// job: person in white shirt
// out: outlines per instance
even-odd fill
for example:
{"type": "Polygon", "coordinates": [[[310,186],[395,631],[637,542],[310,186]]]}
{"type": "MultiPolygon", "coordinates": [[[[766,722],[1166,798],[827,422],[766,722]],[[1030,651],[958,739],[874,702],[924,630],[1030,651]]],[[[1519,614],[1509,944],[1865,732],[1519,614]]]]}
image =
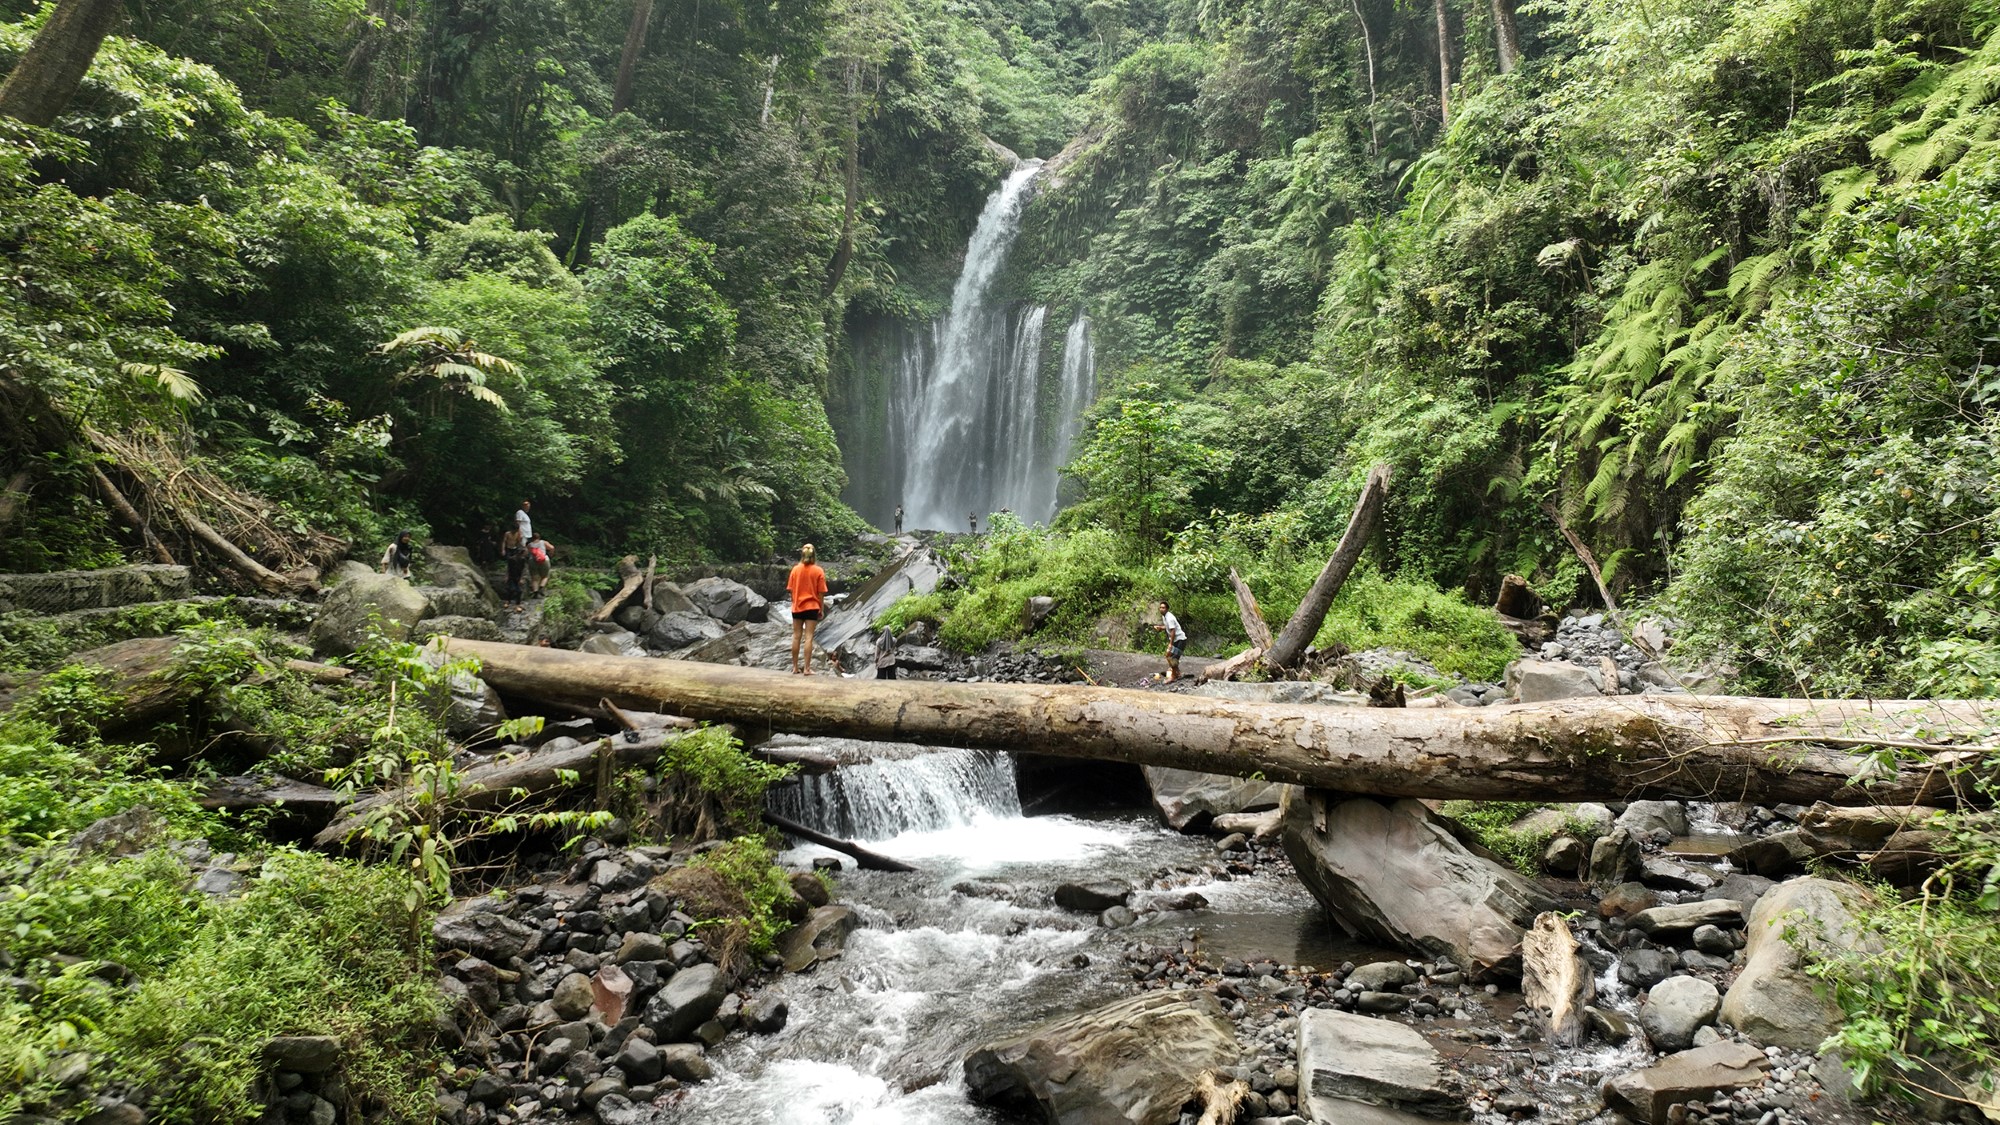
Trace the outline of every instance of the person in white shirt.
{"type": "Polygon", "coordinates": [[[1176,617],[1170,610],[1167,602],[1163,600],[1157,604],[1162,617],[1161,624],[1151,627],[1166,632],[1169,644],[1166,654],[1167,674],[1164,682],[1171,683],[1179,679],[1179,660],[1186,647],[1188,636],[1176,617]]]}
{"type": "Polygon", "coordinates": [[[513,518],[523,544],[530,542],[534,537],[531,519],[529,514],[532,505],[530,500],[523,499],[513,518]]]}

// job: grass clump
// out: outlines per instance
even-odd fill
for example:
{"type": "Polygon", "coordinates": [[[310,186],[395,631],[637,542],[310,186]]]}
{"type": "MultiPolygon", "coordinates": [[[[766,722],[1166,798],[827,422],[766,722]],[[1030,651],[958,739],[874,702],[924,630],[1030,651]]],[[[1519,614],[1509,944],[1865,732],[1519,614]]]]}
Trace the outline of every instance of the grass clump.
{"type": "Polygon", "coordinates": [[[1465,828],[1479,845],[1501,857],[1521,873],[1532,875],[1539,873],[1543,854],[1549,841],[1559,835],[1569,835],[1587,842],[1599,834],[1593,826],[1573,816],[1549,816],[1529,818],[1539,812],[1560,808],[1531,802],[1453,800],[1444,802],[1439,812],[1465,828]]]}
{"type": "Polygon", "coordinates": [[[1499,681],[1508,663],[1520,656],[1520,644],[1489,610],[1468,604],[1456,594],[1439,591],[1427,583],[1386,578],[1371,570],[1359,570],[1351,575],[1336,598],[1316,640],[1321,647],[1337,642],[1355,651],[1381,647],[1403,649],[1419,655],[1447,675],[1486,681],[1499,681]]]}
{"type": "Polygon", "coordinates": [[[697,919],[697,926],[713,931],[707,940],[719,963],[737,970],[747,965],[748,958],[773,950],[778,935],[797,918],[798,898],[764,837],[746,834],[727,840],[660,878],[660,885],[680,900],[684,910],[697,919]]]}

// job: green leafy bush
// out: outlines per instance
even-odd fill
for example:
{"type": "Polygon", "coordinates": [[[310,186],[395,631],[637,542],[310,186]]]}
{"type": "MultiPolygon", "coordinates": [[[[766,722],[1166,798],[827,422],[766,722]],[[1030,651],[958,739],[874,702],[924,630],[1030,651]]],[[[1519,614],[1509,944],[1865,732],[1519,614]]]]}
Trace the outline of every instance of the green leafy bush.
{"type": "Polygon", "coordinates": [[[273,1035],[325,1034],[342,1042],[344,1075],[357,1101],[380,1101],[392,1121],[428,1120],[438,998],[429,961],[427,915],[405,907],[402,874],[290,851],[273,854],[252,874],[241,898],[220,902],[191,889],[191,874],[170,851],[76,864],[48,850],[16,859],[0,902],[0,931],[22,963],[16,968],[42,987],[32,1002],[9,989],[0,1001],[0,1113],[16,1113],[50,1095],[63,1052],[88,1052],[93,1083],[132,1083],[150,1090],[149,1119],[181,1125],[250,1118],[263,1109],[257,1091],[263,1043],[273,1035]],[[120,964],[134,976],[130,988],[111,983],[119,974],[94,972],[95,960],[68,968],[45,957],[70,952],[120,964]]]}

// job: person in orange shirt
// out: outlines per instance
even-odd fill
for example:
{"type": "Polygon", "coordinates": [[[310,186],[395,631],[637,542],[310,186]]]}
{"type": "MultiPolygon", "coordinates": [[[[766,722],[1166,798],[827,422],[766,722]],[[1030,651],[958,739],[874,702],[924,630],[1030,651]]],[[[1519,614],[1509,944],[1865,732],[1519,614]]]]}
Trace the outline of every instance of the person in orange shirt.
{"type": "Polygon", "coordinates": [[[817,563],[814,545],[807,543],[801,549],[799,562],[790,571],[787,584],[791,599],[793,634],[791,657],[792,673],[812,675],[813,639],[817,625],[822,616],[827,587],[824,571],[817,563]],[[802,671],[800,660],[802,643],[805,660],[802,671]]]}

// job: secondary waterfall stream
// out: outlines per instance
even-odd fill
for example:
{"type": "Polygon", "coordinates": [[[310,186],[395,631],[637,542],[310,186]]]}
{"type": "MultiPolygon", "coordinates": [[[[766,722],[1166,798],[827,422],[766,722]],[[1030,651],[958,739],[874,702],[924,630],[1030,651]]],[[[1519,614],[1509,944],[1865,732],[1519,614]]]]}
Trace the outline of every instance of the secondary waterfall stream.
{"type": "Polygon", "coordinates": [[[1008,297],[998,291],[1042,162],[1029,160],[1019,165],[987,200],[970,239],[946,314],[928,326],[891,329],[883,346],[856,361],[873,390],[849,390],[850,407],[836,418],[851,479],[847,497],[863,515],[885,526],[900,503],[907,528],[965,529],[969,515],[1009,510],[1027,522],[1044,522],[1056,511],[1058,471],[1066,464],[1095,390],[1095,358],[1088,320],[1078,312],[1063,333],[1060,357],[1050,356],[1049,307],[1008,297]]]}

